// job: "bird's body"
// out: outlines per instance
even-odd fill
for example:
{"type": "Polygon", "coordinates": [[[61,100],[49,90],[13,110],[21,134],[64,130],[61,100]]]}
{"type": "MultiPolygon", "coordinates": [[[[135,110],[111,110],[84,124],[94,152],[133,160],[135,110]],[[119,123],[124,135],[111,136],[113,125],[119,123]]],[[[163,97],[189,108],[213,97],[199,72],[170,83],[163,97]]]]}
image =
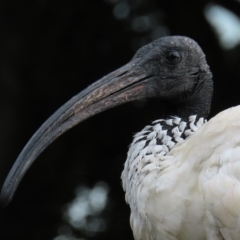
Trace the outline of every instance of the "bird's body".
{"type": "Polygon", "coordinates": [[[206,61],[205,56],[198,44],[190,38],[178,36],[172,36],[159,39],[139,49],[131,61],[122,67],[104,77],[87,88],[71,99],[54,113],[39,129],[29,141],[19,156],[5,181],[1,195],[1,200],[5,205],[11,200],[21,179],[31,164],[44,149],[60,135],[80,122],[98,113],[126,102],[147,98],[159,98],[166,107],[166,112],[161,114],[166,118],[154,122],[135,135],[133,142],[130,147],[122,176],[123,187],[125,191],[126,201],[130,204],[131,214],[130,220],[135,240],[240,240],[240,107],[231,108],[221,113],[206,123],[207,118],[210,111],[213,88],[212,75],[206,61]]]}
{"type": "MultiPolygon", "coordinates": [[[[132,143],[122,176],[123,184],[126,194],[126,200],[129,204],[131,208],[131,224],[134,234],[135,240],[218,240],[222,239],[229,240],[240,240],[240,106],[223,111],[202,126],[193,134],[174,146],[169,152],[161,156],[161,152],[154,153],[154,148],[160,145],[153,145],[150,155],[144,154],[141,156],[132,157],[133,147],[137,144],[132,143]]],[[[146,134],[158,135],[153,134],[154,130],[146,134]]]]}

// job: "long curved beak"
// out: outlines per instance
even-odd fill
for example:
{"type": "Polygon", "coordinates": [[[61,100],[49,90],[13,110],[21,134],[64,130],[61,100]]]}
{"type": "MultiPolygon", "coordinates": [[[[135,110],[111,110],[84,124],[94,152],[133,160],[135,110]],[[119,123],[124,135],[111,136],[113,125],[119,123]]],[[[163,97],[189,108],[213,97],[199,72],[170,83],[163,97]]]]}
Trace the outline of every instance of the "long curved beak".
{"type": "Polygon", "coordinates": [[[146,87],[150,77],[149,75],[138,67],[137,60],[135,59],[117,70],[109,74],[91,85],[72,98],[55,112],[38,130],[32,137],[26,145],[15,162],[4,183],[1,194],[1,201],[3,205],[7,205],[11,200],[21,180],[28,169],[41,152],[56,139],[62,134],[77,124],[90,117],[105,110],[127,102],[145,98],[149,93],[146,87]]]}

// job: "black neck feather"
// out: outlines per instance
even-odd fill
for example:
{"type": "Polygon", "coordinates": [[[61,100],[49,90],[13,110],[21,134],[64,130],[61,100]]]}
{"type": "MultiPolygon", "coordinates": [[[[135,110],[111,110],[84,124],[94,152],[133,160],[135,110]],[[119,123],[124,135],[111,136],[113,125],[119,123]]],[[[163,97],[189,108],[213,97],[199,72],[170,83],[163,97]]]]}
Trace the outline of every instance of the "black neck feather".
{"type": "Polygon", "coordinates": [[[209,74],[208,79],[204,79],[204,82],[201,83],[201,87],[195,92],[193,94],[190,99],[181,102],[181,101],[177,103],[171,103],[167,105],[166,113],[168,117],[172,116],[176,116],[181,118],[186,121],[188,121],[189,116],[195,115],[199,118],[204,117],[202,118],[207,119],[210,112],[211,107],[211,103],[213,92],[213,85],[212,78],[211,74],[209,74]]]}

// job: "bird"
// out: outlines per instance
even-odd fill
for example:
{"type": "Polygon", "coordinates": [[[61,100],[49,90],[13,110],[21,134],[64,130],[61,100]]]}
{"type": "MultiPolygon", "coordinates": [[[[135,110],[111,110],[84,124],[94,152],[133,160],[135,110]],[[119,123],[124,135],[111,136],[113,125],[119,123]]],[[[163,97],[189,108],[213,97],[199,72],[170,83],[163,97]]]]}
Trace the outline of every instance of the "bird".
{"type": "Polygon", "coordinates": [[[182,36],[167,36],[158,39],[140,48],[128,63],[92,84],[71,99],[56,111],[39,129],[32,137],[21,152],[5,180],[1,193],[1,201],[5,206],[10,202],[23,176],[41,152],[63,133],[77,124],[103,111],[131,101],[149,98],[158,98],[166,107],[166,112],[161,112],[158,108],[160,118],[154,121],[135,134],[129,149],[121,177],[126,201],[129,205],[131,210],[130,223],[135,240],[238,240],[240,235],[240,106],[232,107],[221,112],[208,121],[213,93],[213,85],[212,74],[206,60],[206,56],[196,41],[188,37],[182,36]]]}

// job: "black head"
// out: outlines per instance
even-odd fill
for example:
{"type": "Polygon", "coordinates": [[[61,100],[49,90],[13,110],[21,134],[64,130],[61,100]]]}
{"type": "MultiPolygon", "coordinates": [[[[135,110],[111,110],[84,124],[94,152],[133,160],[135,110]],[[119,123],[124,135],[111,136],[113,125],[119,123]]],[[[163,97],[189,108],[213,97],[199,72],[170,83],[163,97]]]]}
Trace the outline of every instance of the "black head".
{"type": "Polygon", "coordinates": [[[133,60],[138,60],[138,66],[143,69],[151,77],[151,81],[149,81],[149,87],[150,89],[147,97],[157,97],[163,100],[168,107],[169,114],[177,115],[183,117],[188,117],[188,106],[189,108],[189,114],[197,114],[207,118],[208,114],[209,114],[213,89],[212,75],[206,61],[205,55],[202,50],[196,42],[188,37],[176,36],[167,37],[161,38],[139,49],[133,58],[133,60]]]}
{"type": "Polygon", "coordinates": [[[211,73],[205,59],[205,56],[198,44],[190,38],[178,36],[172,36],[159,39],[139,49],[131,61],[119,69],[111,73],[94,83],[71,99],[56,111],[39,129],[33,136],[22,151],[11,170],[4,184],[1,195],[1,200],[6,205],[12,198],[20,181],[31,164],[44,149],[60,135],[77,124],[94,115],[105,110],[130,101],[146,98],[160,98],[168,106],[169,114],[185,117],[195,114],[205,117],[208,115],[210,109],[213,86],[212,87],[211,73]]]}

